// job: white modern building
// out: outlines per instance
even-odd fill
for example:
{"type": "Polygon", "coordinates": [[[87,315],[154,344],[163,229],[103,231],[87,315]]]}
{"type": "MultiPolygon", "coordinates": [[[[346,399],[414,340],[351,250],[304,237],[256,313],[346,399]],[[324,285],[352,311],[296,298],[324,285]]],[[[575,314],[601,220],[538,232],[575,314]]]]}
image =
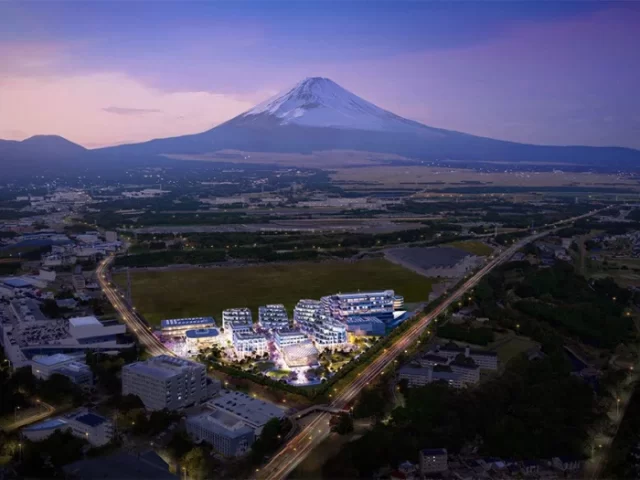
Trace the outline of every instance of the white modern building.
{"type": "Polygon", "coordinates": [[[274,337],[274,342],[276,346],[280,349],[287,346],[305,342],[309,340],[308,336],[297,329],[290,329],[286,330],[279,330],[275,332],[274,337]]]}
{"type": "Polygon", "coordinates": [[[205,442],[209,444],[217,451],[227,457],[237,457],[248,453],[255,439],[255,434],[253,429],[246,425],[242,419],[219,408],[211,408],[200,414],[188,417],[185,422],[186,430],[188,434],[194,442],[205,442]]]}
{"type": "Polygon", "coordinates": [[[23,436],[33,441],[40,441],[45,439],[57,430],[70,432],[75,436],[86,440],[93,446],[98,447],[102,446],[110,442],[113,437],[114,431],[114,427],[112,422],[106,418],[86,410],[81,410],[64,416],[43,421],[27,427],[23,428],[21,432],[23,436]]]}
{"type": "Polygon", "coordinates": [[[271,403],[259,399],[240,391],[222,390],[219,394],[206,403],[208,408],[217,408],[225,411],[243,421],[247,425],[254,430],[256,437],[260,435],[265,424],[273,418],[281,419],[285,417],[285,410],[271,403]]]}
{"type": "Polygon", "coordinates": [[[232,341],[236,354],[241,357],[248,355],[263,355],[268,349],[268,341],[265,334],[253,332],[234,332],[232,341]]]}
{"type": "Polygon", "coordinates": [[[204,328],[206,329],[187,330],[185,333],[185,341],[188,349],[193,350],[198,350],[220,344],[222,336],[217,328],[204,328]]]}
{"type": "Polygon", "coordinates": [[[374,316],[360,317],[362,316],[349,316],[344,321],[348,332],[356,336],[383,336],[386,332],[386,326],[384,322],[374,316]]]}
{"type": "Polygon", "coordinates": [[[319,352],[318,350],[311,341],[307,340],[307,341],[282,347],[281,351],[284,361],[289,368],[312,366],[318,363],[318,358],[319,352]]]}
{"type": "Polygon", "coordinates": [[[43,380],[47,380],[54,374],[62,375],[70,379],[72,382],[82,386],[93,386],[93,375],[91,369],[82,361],[76,356],[61,354],[53,354],[55,355],[43,356],[39,355],[34,357],[31,361],[31,370],[33,375],[37,378],[43,380]]]}
{"type": "Polygon", "coordinates": [[[386,323],[393,321],[395,294],[393,290],[376,291],[339,294],[323,297],[321,300],[323,307],[327,309],[333,318],[343,321],[347,318],[353,316],[374,316],[386,323]]]}
{"type": "Polygon", "coordinates": [[[161,410],[166,408],[170,410],[177,410],[200,403],[206,400],[221,387],[219,383],[211,383],[206,374],[206,368],[202,364],[167,355],[161,355],[142,362],[138,362],[123,366],[122,372],[122,395],[137,395],[142,401],[148,410],[161,410]]]}
{"type": "Polygon", "coordinates": [[[211,317],[191,317],[187,318],[171,319],[161,320],[161,331],[163,335],[172,336],[183,336],[187,330],[193,330],[213,328],[216,327],[215,320],[211,317]]]}
{"type": "Polygon", "coordinates": [[[345,324],[332,318],[320,310],[316,315],[316,321],[312,332],[310,335],[317,347],[322,350],[327,349],[333,349],[345,345],[348,341],[346,328],[345,324]]]}
{"type": "Polygon", "coordinates": [[[306,333],[311,333],[315,322],[315,318],[318,311],[322,305],[319,300],[307,299],[301,299],[294,309],[294,325],[302,331],[306,333]]]}
{"type": "Polygon", "coordinates": [[[225,332],[230,321],[239,324],[246,324],[253,325],[253,320],[251,310],[248,308],[232,308],[230,309],[223,310],[222,315],[222,327],[225,332]]]}
{"type": "Polygon", "coordinates": [[[283,304],[270,304],[268,305],[259,307],[259,323],[262,328],[272,330],[284,329],[289,328],[289,320],[287,312],[283,304]]]}

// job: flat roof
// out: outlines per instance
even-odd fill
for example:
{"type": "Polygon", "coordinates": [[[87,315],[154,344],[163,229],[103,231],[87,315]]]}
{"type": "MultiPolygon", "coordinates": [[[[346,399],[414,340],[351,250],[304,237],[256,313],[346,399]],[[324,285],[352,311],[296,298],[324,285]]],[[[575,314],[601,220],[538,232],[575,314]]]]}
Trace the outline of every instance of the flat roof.
{"type": "Polygon", "coordinates": [[[215,320],[211,317],[186,317],[188,318],[166,319],[161,321],[161,328],[181,326],[199,325],[200,324],[215,325],[215,320]]]}
{"type": "Polygon", "coordinates": [[[59,428],[68,425],[66,421],[62,419],[58,418],[49,419],[23,428],[23,431],[38,431],[49,430],[59,428]]]}
{"type": "Polygon", "coordinates": [[[82,415],[75,417],[75,420],[91,427],[96,427],[106,422],[106,418],[105,418],[94,413],[87,413],[82,415]]]}
{"type": "Polygon", "coordinates": [[[260,400],[242,392],[224,390],[221,394],[210,401],[209,405],[216,407],[231,413],[250,424],[260,427],[267,423],[272,418],[282,418],[285,414],[281,408],[273,404],[260,400]]]}
{"type": "Polygon", "coordinates": [[[75,317],[69,319],[69,324],[74,327],[87,326],[97,325],[102,326],[102,323],[94,316],[87,316],[83,317],[75,317]]]}
{"type": "Polygon", "coordinates": [[[62,363],[70,361],[74,359],[74,357],[65,354],[60,353],[47,356],[37,356],[32,359],[32,361],[41,365],[48,366],[53,366],[62,363]]]}
{"type": "Polygon", "coordinates": [[[215,328],[204,328],[206,329],[201,329],[187,330],[185,333],[186,337],[191,338],[198,338],[215,337],[219,335],[219,331],[215,328]]]}
{"type": "Polygon", "coordinates": [[[32,285],[30,282],[26,281],[25,280],[18,277],[9,277],[11,278],[6,278],[2,280],[3,283],[11,287],[18,288],[23,288],[28,287],[32,285]]]}

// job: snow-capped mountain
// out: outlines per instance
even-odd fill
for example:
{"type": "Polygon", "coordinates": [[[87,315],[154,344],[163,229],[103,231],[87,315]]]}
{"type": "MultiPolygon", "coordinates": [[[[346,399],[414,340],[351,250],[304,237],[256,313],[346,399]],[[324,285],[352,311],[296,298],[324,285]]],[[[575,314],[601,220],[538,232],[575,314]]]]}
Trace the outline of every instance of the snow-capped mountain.
{"type": "Polygon", "coordinates": [[[315,77],[305,79],[283,93],[272,98],[212,129],[201,133],[103,149],[104,153],[114,153],[118,159],[131,155],[180,154],[201,154],[227,150],[269,153],[308,153],[320,151],[354,151],[401,155],[409,159],[422,160],[498,161],[517,162],[574,163],[612,168],[634,166],[640,162],[640,151],[626,148],[610,147],[550,146],[531,145],[492,139],[428,126],[401,117],[383,109],[353,94],[327,78],[315,77]]]}
{"type": "Polygon", "coordinates": [[[328,78],[312,77],[303,80],[290,89],[269,99],[239,116],[249,121],[253,117],[270,116],[276,118],[280,125],[296,125],[314,127],[329,127],[368,130],[406,132],[424,129],[423,125],[400,117],[369,102],[346,90],[328,78]]]}

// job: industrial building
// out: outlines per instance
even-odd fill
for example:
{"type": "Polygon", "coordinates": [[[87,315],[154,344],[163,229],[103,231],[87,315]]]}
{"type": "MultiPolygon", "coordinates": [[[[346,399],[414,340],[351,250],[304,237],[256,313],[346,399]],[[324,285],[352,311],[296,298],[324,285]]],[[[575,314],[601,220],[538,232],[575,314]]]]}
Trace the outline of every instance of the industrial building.
{"type": "Polygon", "coordinates": [[[221,388],[219,382],[209,379],[206,374],[206,368],[202,364],[167,355],[161,355],[142,362],[138,362],[123,366],[122,372],[122,396],[130,394],[139,396],[146,408],[150,410],[161,410],[166,408],[170,410],[177,410],[203,402],[209,398],[221,388]]]}
{"type": "Polygon", "coordinates": [[[213,328],[216,327],[215,320],[211,317],[188,317],[190,318],[171,319],[161,320],[161,331],[163,335],[172,336],[184,336],[187,330],[193,330],[213,328]]]}
{"type": "Polygon", "coordinates": [[[464,386],[464,382],[459,374],[453,372],[449,366],[445,366],[423,367],[407,365],[402,367],[398,370],[398,380],[407,380],[409,387],[418,387],[426,385],[433,382],[442,381],[455,388],[460,388],[464,386]]]}
{"type": "Polygon", "coordinates": [[[448,470],[448,453],[446,449],[441,448],[437,449],[424,449],[420,451],[420,457],[419,461],[420,467],[420,473],[424,476],[429,474],[440,473],[444,472],[448,470]]]}
{"type": "Polygon", "coordinates": [[[459,346],[453,342],[450,342],[445,345],[438,347],[435,352],[440,356],[446,357],[451,360],[453,360],[461,354],[465,357],[470,358],[477,364],[480,369],[496,371],[498,368],[498,360],[497,353],[483,350],[472,349],[468,346],[464,347],[459,346]]]}
{"type": "Polygon", "coordinates": [[[239,391],[223,390],[215,397],[206,403],[208,408],[218,408],[241,419],[244,423],[254,430],[256,437],[260,435],[265,424],[273,418],[281,419],[285,417],[285,412],[282,408],[239,391]]]}
{"type": "Polygon", "coordinates": [[[289,320],[287,312],[283,304],[270,304],[259,307],[259,324],[262,328],[270,330],[276,330],[289,328],[289,320]]]}

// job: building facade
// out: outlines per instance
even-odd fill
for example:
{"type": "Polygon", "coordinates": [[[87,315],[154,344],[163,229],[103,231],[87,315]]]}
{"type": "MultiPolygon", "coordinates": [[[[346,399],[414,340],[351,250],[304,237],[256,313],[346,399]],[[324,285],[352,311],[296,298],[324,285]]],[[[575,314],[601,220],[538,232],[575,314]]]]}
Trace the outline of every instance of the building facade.
{"type": "Polygon", "coordinates": [[[394,304],[395,294],[393,290],[384,290],[382,291],[376,291],[340,294],[323,297],[321,300],[323,307],[327,309],[333,318],[342,321],[349,317],[356,316],[364,317],[369,316],[376,316],[385,323],[393,321],[394,304]]]}
{"type": "Polygon", "coordinates": [[[209,398],[212,392],[206,373],[205,365],[183,359],[166,355],[161,355],[142,362],[138,362],[123,366],[122,372],[122,395],[138,395],[148,410],[161,410],[166,408],[170,410],[177,410],[200,403],[209,398]]]}
{"type": "Polygon", "coordinates": [[[171,319],[161,320],[161,330],[162,334],[170,336],[183,336],[189,330],[193,330],[215,328],[216,326],[215,320],[211,317],[188,317],[190,318],[171,319]]]}
{"type": "Polygon", "coordinates": [[[259,307],[259,323],[262,328],[270,330],[276,330],[289,328],[289,320],[287,312],[283,304],[270,304],[259,307]]]}
{"type": "Polygon", "coordinates": [[[234,332],[232,341],[234,349],[237,355],[241,357],[248,355],[263,355],[268,349],[268,342],[265,334],[253,332],[234,332]]]}
{"type": "Polygon", "coordinates": [[[250,308],[233,308],[229,309],[223,310],[222,315],[222,328],[226,331],[229,322],[233,322],[239,324],[247,324],[252,325],[253,323],[252,314],[250,308]]]}

